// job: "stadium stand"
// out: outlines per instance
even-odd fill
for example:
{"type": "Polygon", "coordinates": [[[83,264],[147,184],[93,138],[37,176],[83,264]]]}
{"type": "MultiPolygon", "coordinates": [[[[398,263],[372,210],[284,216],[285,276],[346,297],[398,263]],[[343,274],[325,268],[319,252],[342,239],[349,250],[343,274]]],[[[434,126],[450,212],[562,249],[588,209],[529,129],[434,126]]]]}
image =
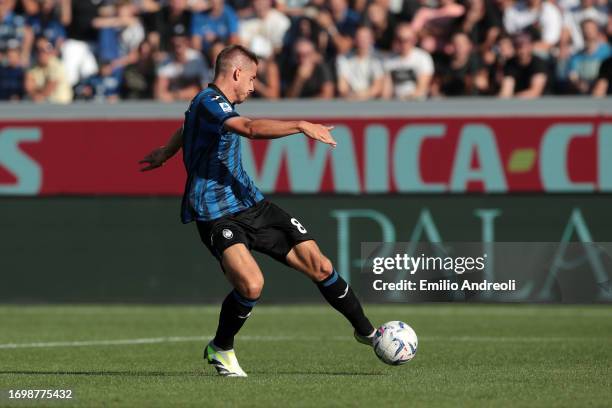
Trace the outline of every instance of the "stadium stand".
{"type": "Polygon", "coordinates": [[[254,96],[265,99],[292,98],[402,99],[409,100],[458,96],[477,96],[534,98],[544,95],[590,95],[601,97],[610,94],[612,17],[609,1],[603,0],[194,0],[0,0],[0,100],[66,103],[76,100],[116,102],[120,100],[155,99],[166,102],[188,100],[210,81],[215,56],[226,44],[241,43],[256,53],[261,61],[254,96]]]}

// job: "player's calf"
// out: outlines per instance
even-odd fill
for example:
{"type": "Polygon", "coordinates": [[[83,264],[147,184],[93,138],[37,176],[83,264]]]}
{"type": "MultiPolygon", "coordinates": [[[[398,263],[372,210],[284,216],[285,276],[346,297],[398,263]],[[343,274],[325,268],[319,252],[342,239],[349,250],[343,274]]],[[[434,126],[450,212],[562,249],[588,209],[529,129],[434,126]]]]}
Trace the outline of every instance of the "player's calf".
{"type": "Polygon", "coordinates": [[[228,350],[233,349],[234,339],[235,336],[250,316],[252,310],[259,298],[247,298],[234,289],[226,297],[222,305],[217,331],[213,342],[216,347],[222,350],[228,350]]]}
{"type": "Polygon", "coordinates": [[[368,337],[374,332],[374,328],[365,315],[360,303],[349,284],[336,272],[330,260],[322,254],[317,245],[314,241],[306,241],[294,246],[287,256],[287,260],[288,264],[305,274],[314,281],[322,294],[329,304],[345,316],[353,326],[358,335],[368,337]]]}
{"type": "Polygon", "coordinates": [[[350,286],[334,269],[330,275],[323,280],[316,283],[321,293],[331,306],[337,310],[345,316],[353,326],[357,334],[361,336],[370,336],[375,330],[373,326],[366,316],[359,301],[350,286]]]}

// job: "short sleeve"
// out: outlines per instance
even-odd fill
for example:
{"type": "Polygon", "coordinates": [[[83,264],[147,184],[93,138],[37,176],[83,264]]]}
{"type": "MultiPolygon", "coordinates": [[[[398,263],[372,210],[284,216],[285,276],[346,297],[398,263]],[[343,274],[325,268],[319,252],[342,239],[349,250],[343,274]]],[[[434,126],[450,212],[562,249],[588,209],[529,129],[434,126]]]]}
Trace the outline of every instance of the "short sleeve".
{"type": "Polygon", "coordinates": [[[514,59],[510,59],[504,66],[503,70],[504,74],[504,77],[512,77],[516,79],[517,75],[516,65],[514,59]]]}
{"type": "Polygon", "coordinates": [[[569,60],[567,69],[570,74],[572,73],[576,73],[579,60],[580,59],[579,54],[574,54],[569,60]]]}
{"type": "Polygon", "coordinates": [[[422,51],[421,63],[419,65],[419,73],[423,75],[432,75],[434,72],[434,67],[433,60],[429,53],[425,52],[427,51],[422,51]]]}
{"type": "Polygon", "coordinates": [[[605,79],[611,82],[612,78],[612,57],[609,57],[602,63],[599,70],[598,77],[597,79],[605,79]]]}
{"type": "Polygon", "coordinates": [[[217,126],[219,132],[221,132],[223,125],[227,119],[239,116],[232,105],[227,102],[221,97],[215,94],[205,95],[200,102],[199,114],[202,115],[204,120],[213,123],[217,126]]]}
{"type": "Polygon", "coordinates": [[[161,65],[157,68],[157,76],[165,78],[171,78],[175,76],[176,76],[176,69],[174,64],[169,61],[167,61],[161,65]]]}
{"type": "Polygon", "coordinates": [[[343,78],[348,78],[350,73],[350,67],[349,69],[347,58],[343,55],[341,55],[337,57],[336,63],[337,73],[338,77],[343,78]]]}
{"type": "Polygon", "coordinates": [[[372,60],[371,71],[372,69],[372,76],[374,79],[378,79],[383,76],[384,76],[384,70],[383,65],[380,59],[375,57],[372,60]]]}
{"type": "Polygon", "coordinates": [[[546,61],[545,61],[541,58],[534,56],[533,67],[533,75],[541,73],[547,74],[547,66],[546,61]]]}
{"type": "Polygon", "coordinates": [[[65,72],[62,64],[61,64],[58,59],[56,62],[50,65],[49,70],[49,78],[54,81],[58,81],[59,82],[64,80],[65,76],[65,72]]]}
{"type": "Polygon", "coordinates": [[[325,84],[324,83],[333,81],[333,77],[332,73],[327,64],[323,62],[319,65],[321,70],[321,84],[325,84]]]}
{"type": "Polygon", "coordinates": [[[383,69],[385,73],[389,73],[393,70],[394,66],[393,61],[390,57],[383,59],[382,64],[383,69]]]}

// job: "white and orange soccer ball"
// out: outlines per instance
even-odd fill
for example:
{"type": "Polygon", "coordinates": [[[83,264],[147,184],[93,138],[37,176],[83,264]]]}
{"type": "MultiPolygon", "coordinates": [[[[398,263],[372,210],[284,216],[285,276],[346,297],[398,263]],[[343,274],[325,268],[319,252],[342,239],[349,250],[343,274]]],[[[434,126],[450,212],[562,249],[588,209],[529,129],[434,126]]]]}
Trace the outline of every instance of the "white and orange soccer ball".
{"type": "Polygon", "coordinates": [[[380,360],[389,365],[401,365],[413,359],[416,354],[418,346],[418,339],[414,330],[406,323],[399,321],[392,321],[385,323],[376,330],[373,343],[375,353],[380,360]]]}

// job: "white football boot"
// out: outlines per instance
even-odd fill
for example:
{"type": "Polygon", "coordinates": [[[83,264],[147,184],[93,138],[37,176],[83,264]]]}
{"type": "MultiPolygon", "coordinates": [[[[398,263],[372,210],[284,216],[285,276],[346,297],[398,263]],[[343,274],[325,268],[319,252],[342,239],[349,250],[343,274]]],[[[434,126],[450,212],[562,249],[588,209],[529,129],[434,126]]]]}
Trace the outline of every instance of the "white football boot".
{"type": "Polygon", "coordinates": [[[204,359],[210,364],[215,367],[219,375],[226,377],[247,377],[247,375],[238,363],[235,353],[233,349],[227,350],[223,350],[216,347],[211,340],[204,350],[204,359]]]}

